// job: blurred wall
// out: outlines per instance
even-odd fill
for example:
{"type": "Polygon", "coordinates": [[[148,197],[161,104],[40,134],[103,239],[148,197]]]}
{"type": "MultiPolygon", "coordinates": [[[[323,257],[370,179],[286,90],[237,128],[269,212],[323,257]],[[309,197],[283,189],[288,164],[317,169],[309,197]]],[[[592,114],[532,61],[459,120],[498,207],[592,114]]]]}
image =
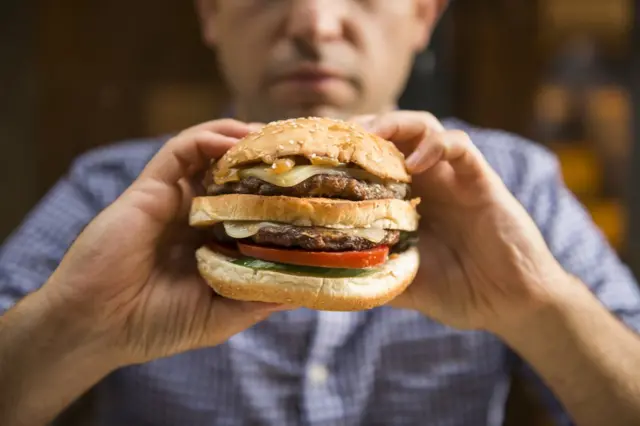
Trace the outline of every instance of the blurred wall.
{"type": "MultiPolygon", "coordinates": [[[[218,115],[227,96],[215,67],[214,55],[202,46],[192,2],[139,0],[132,2],[116,0],[102,2],[37,0],[32,1],[6,0],[0,2],[0,142],[6,147],[0,157],[0,188],[3,204],[0,214],[0,240],[19,223],[24,214],[65,173],[74,157],[94,147],[127,138],[147,136],[174,131],[218,115]]],[[[579,194],[614,245],[621,247],[624,231],[624,209],[608,182],[625,180],[623,158],[627,156],[629,103],[623,85],[618,81],[586,87],[590,102],[577,102],[598,107],[586,110],[581,120],[588,125],[578,139],[561,133],[545,137],[545,129],[565,126],[563,104],[572,91],[573,75],[594,74],[591,68],[567,73],[570,77],[559,83],[549,71],[550,62],[570,63],[575,53],[565,41],[576,34],[604,43],[601,50],[624,59],[630,48],[624,41],[630,25],[631,0],[457,0],[438,31],[431,49],[419,56],[402,103],[404,107],[450,113],[479,126],[500,128],[546,142],[559,154],[570,188],[579,194]]]]}
{"type": "MultiPolygon", "coordinates": [[[[25,214],[67,170],[75,157],[95,147],[124,139],[156,135],[177,130],[219,115],[228,96],[216,68],[214,54],[203,46],[192,1],[159,2],[150,0],[94,2],[68,0],[62,4],[51,0],[31,2],[4,0],[0,6],[0,63],[5,63],[0,68],[0,130],[1,140],[11,148],[1,160],[2,183],[0,193],[12,199],[0,212],[0,241],[19,224],[25,214]]],[[[430,77],[435,56],[440,70],[444,64],[449,67],[450,35],[443,25],[436,35],[434,43],[442,47],[419,56],[403,105],[412,108],[425,108],[445,114],[451,112],[447,105],[440,109],[442,99],[449,94],[442,81],[447,75],[440,71],[437,81],[430,77]]]]}
{"type": "Polygon", "coordinates": [[[479,126],[502,129],[531,137],[530,124],[532,112],[532,99],[540,69],[540,59],[536,44],[540,33],[538,14],[539,0],[459,0],[454,5],[454,42],[455,49],[453,89],[453,107],[456,115],[479,126]]]}
{"type": "Polygon", "coordinates": [[[173,1],[159,2],[150,0],[94,2],[71,0],[61,3],[50,0],[32,2],[5,0],[0,3],[0,65],[0,110],[0,141],[10,149],[2,152],[0,193],[5,201],[0,212],[0,240],[17,225],[23,216],[65,172],[76,156],[94,147],[124,139],[170,132],[217,116],[227,95],[214,68],[214,55],[202,46],[192,2],[173,1]]]}
{"type": "Polygon", "coordinates": [[[36,96],[36,77],[34,67],[34,56],[33,17],[27,2],[16,0],[5,0],[0,3],[0,143],[2,153],[0,159],[0,239],[9,232],[38,197],[36,189],[36,168],[32,158],[35,128],[36,96]]]}

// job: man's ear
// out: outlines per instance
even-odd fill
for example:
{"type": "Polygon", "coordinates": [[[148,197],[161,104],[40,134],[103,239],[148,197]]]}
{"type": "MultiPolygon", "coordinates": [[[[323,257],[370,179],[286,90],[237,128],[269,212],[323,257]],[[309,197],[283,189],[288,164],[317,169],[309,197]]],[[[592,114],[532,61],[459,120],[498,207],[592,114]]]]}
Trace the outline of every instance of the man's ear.
{"type": "Polygon", "coordinates": [[[208,47],[212,48],[216,45],[217,39],[217,31],[216,33],[217,26],[214,22],[217,14],[216,0],[195,0],[195,7],[199,20],[202,38],[204,42],[208,47]]]}
{"type": "Polygon", "coordinates": [[[444,12],[450,0],[416,0],[416,15],[417,27],[414,47],[416,51],[422,51],[427,45],[435,27],[440,17],[444,12]]]}

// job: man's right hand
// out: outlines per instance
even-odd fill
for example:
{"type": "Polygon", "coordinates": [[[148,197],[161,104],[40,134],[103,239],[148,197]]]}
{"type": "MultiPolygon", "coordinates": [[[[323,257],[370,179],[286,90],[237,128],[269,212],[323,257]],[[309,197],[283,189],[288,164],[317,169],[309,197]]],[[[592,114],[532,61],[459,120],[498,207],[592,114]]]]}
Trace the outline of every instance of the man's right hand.
{"type": "Polygon", "coordinates": [[[57,304],[86,323],[118,353],[125,363],[141,362],[191,349],[219,344],[232,335],[252,325],[280,307],[266,304],[237,302],[219,297],[204,282],[197,271],[194,252],[202,242],[196,230],[188,228],[188,212],[197,187],[193,180],[209,163],[210,159],[219,157],[240,138],[252,131],[252,126],[235,120],[225,119],[210,122],[188,129],[166,143],[125,193],[88,225],[73,245],[43,290],[57,304]]]}
{"type": "Polygon", "coordinates": [[[42,424],[48,422],[69,403],[111,371],[123,365],[139,363],[193,349],[216,345],[284,307],[273,305],[235,301],[218,297],[200,276],[196,268],[195,250],[201,242],[196,231],[188,227],[188,215],[192,198],[196,195],[194,181],[212,158],[219,157],[240,138],[255,130],[254,126],[233,120],[217,120],[188,129],[166,143],[129,188],[84,229],[46,284],[0,318],[0,387],[13,390],[13,394],[0,396],[0,424],[42,424]]]}

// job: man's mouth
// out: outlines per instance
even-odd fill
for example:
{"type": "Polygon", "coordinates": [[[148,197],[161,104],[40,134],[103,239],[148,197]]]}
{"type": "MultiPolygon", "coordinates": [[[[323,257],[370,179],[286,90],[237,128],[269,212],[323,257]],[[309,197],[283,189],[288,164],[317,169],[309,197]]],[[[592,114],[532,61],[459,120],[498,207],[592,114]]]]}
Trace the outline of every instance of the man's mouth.
{"type": "Polygon", "coordinates": [[[328,84],[347,80],[345,75],[336,70],[326,67],[314,65],[304,65],[282,74],[275,79],[274,83],[277,85],[281,84],[294,85],[304,88],[313,88],[320,89],[328,84]]]}

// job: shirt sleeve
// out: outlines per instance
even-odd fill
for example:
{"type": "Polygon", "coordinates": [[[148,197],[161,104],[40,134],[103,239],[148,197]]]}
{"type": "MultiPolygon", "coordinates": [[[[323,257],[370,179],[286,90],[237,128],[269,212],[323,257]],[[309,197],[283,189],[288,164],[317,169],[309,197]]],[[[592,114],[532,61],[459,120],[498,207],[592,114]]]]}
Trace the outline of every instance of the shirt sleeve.
{"type": "MultiPolygon", "coordinates": [[[[620,260],[603,235],[593,222],[590,216],[566,187],[562,179],[557,160],[550,154],[543,155],[535,168],[540,172],[532,183],[530,196],[525,205],[536,222],[553,254],[568,272],[580,278],[609,310],[630,328],[636,331],[640,331],[640,294],[637,283],[630,271],[620,260]]],[[[524,377],[532,380],[535,388],[540,390],[541,398],[558,424],[563,425],[572,424],[568,416],[561,406],[529,366],[518,360],[517,364],[524,377]]]]}
{"type": "Polygon", "coordinates": [[[57,267],[66,251],[83,228],[97,213],[99,209],[96,198],[87,190],[87,176],[83,174],[84,168],[80,164],[73,167],[69,174],[57,183],[39,203],[20,226],[8,239],[0,251],[0,313],[6,311],[22,298],[41,287],[57,267]]]}
{"type": "Polygon", "coordinates": [[[0,315],[25,296],[41,287],[57,267],[71,244],[89,222],[104,208],[116,199],[136,177],[164,140],[124,142],[90,151],[76,160],[65,177],[58,182],[31,212],[0,249],[0,315]]]}

